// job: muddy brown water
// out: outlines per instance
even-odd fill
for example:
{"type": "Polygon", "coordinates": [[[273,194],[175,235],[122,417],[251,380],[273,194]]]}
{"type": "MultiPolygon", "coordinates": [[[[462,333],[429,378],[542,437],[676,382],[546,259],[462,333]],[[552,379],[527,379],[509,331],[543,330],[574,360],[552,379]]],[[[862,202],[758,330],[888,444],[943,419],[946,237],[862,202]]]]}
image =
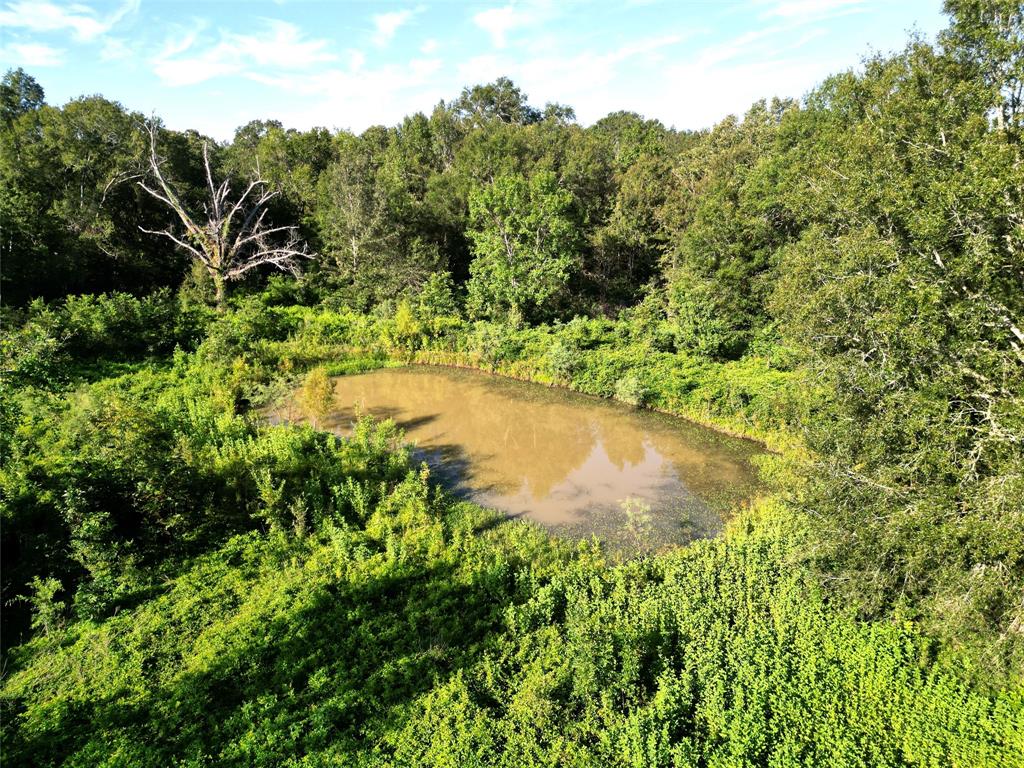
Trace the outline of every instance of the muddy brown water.
{"type": "MultiPolygon", "coordinates": [[[[456,494],[511,516],[533,520],[561,535],[584,538],[594,536],[614,546],[643,550],[718,534],[727,515],[757,492],[757,480],[750,460],[764,450],[751,441],[726,436],[683,420],[567,391],[466,370],[416,366],[334,378],[335,410],[319,426],[346,435],[360,413],[394,420],[415,447],[416,455],[430,464],[432,476],[456,494]]],[[[295,405],[285,405],[278,417],[297,418],[295,405]]]]}

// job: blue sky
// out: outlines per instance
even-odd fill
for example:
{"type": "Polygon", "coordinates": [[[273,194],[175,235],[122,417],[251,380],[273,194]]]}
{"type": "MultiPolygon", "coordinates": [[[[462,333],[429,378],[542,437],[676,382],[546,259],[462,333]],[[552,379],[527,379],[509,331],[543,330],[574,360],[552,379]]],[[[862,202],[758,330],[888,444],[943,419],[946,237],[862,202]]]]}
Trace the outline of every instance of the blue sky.
{"type": "Polygon", "coordinates": [[[900,49],[912,28],[931,39],[945,24],[940,0],[739,0],[723,2],[628,0],[583,3],[572,0],[373,2],[207,0],[203,2],[149,0],[61,2],[57,0],[0,0],[0,69],[22,66],[42,83],[50,103],[60,104],[80,94],[100,93],[132,109],[161,116],[173,128],[193,127],[220,139],[230,138],[236,127],[254,118],[277,118],[287,126],[362,129],[375,123],[393,124],[407,114],[456,97],[463,86],[509,75],[539,107],[552,100],[575,106],[580,122],[589,124],[611,111],[627,108],[679,128],[703,128],[763,97],[802,95],[830,73],[857,66],[865,53],[900,49]]]}

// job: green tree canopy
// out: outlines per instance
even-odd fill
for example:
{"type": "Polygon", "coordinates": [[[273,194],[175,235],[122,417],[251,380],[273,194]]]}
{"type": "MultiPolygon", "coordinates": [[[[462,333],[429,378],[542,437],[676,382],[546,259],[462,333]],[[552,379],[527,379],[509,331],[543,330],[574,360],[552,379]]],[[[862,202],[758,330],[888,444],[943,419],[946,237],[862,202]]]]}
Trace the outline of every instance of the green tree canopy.
{"type": "Polygon", "coordinates": [[[6,72],[0,84],[0,118],[6,125],[10,126],[14,120],[27,112],[37,109],[45,103],[45,97],[43,87],[20,67],[6,72]]]}
{"type": "Polygon", "coordinates": [[[468,307],[476,316],[538,318],[544,316],[578,265],[578,232],[569,214],[572,203],[572,195],[560,187],[553,172],[540,171],[528,179],[521,176],[503,176],[473,191],[470,200],[470,238],[475,256],[470,268],[468,307]]]}
{"type": "MultiPolygon", "coordinates": [[[[492,83],[464,88],[460,96],[452,105],[455,112],[463,121],[475,126],[480,126],[492,121],[524,125],[537,122],[543,118],[545,114],[527,103],[527,97],[508,77],[500,77],[492,83]]],[[[556,106],[552,115],[566,117],[564,111],[560,112],[556,106]]]]}

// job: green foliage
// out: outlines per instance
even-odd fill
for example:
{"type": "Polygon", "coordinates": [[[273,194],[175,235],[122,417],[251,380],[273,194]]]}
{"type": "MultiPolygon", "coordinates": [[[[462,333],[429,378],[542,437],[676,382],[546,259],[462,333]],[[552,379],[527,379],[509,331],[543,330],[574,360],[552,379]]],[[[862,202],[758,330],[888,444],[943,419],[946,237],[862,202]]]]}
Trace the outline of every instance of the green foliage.
{"type": "Polygon", "coordinates": [[[837,577],[829,580],[869,616],[891,611],[923,618],[931,629],[968,646],[986,646],[987,665],[1012,664],[1014,640],[1024,615],[1020,597],[1024,582],[1024,486],[1019,468],[1024,464],[1024,372],[1020,318],[1024,316],[1024,291],[1021,148],[1004,113],[1002,129],[985,115],[1016,80],[1012,65],[986,52],[1002,35],[1024,48],[1019,19],[968,4],[951,4],[960,14],[939,49],[915,43],[899,56],[870,59],[862,76],[840,76],[824,85],[799,122],[802,130],[814,125],[818,140],[794,148],[791,162],[803,178],[789,193],[814,223],[781,254],[780,277],[771,299],[781,329],[816,383],[804,434],[817,459],[809,469],[804,503],[820,523],[821,568],[837,577]]]}
{"type": "Polygon", "coordinates": [[[54,384],[66,380],[70,371],[100,360],[137,360],[151,356],[166,355],[176,347],[194,348],[203,334],[207,318],[202,310],[184,307],[168,291],[160,291],[140,299],[122,293],[78,296],[68,296],[61,304],[48,305],[38,300],[28,307],[22,324],[0,338],[0,364],[13,383],[54,384]]]}
{"type": "Polygon", "coordinates": [[[336,158],[319,176],[316,222],[328,258],[320,265],[326,282],[360,307],[408,293],[421,286],[430,274],[447,268],[449,259],[440,244],[449,238],[443,223],[451,212],[434,210],[448,201],[434,201],[427,179],[437,166],[429,145],[430,130],[422,116],[408,119],[400,129],[372,128],[361,136],[340,133],[334,139],[336,158]]]}
{"type": "MultiPolygon", "coordinates": [[[[210,337],[194,354],[177,353],[172,367],[89,384],[63,397],[22,387],[10,416],[17,424],[0,480],[5,499],[4,540],[5,594],[25,593],[52,627],[60,627],[59,581],[76,618],[58,633],[36,622],[37,633],[11,651],[11,672],[3,684],[5,760],[36,765],[299,764],[621,764],[880,765],[913,762],[969,765],[1013,761],[1024,704],[1010,687],[978,688],[969,657],[939,649],[910,622],[865,622],[828,601],[799,557],[815,540],[791,508],[769,503],[738,521],[724,538],[611,568],[589,544],[569,550],[538,530],[445,497],[411,463],[393,424],[362,421],[347,441],[301,427],[268,427],[236,412],[236,399],[260,397],[257,382],[312,337],[341,349],[387,339],[395,316],[264,306],[251,300],[212,322],[210,337]]],[[[572,385],[607,397],[629,378],[658,406],[680,410],[702,402],[720,413],[757,413],[788,379],[756,357],[728,363],[653,351],[643,333],[619,322],[580,319],[554,328],[517,328],[480,322],[457,342],[467,351],[487,339],[498,370],[545,375],[555,347],[575,350],[572,385]]],[[[646,524],[643,506],[626,502],[626,525],[638,532],[646,524]]]]}
{"type": "Polygon", "coordinates": [[[40,107],[45,103],[44,91],[36,80],[19,67],[18,69],[8,70],[0,84],[0,117],[7,126],[11,126],[15,120],[22,115],[40,107]]]}
{"type": "MultiPolygon", "coordinates": [[[[4,595],[23,594],[34,577],[59,577],[79,616],[101,618],[148,593],[177,562],[261,521],[290,526],[300,506],[311,525],[346,513],[339,501],[348,480],[374,476],[378,481],[404,474],[406,460],[393,431],[361,428],[352,440],[339,444],[329,436],[303,427],[260,430],[250,418],[235,415],[239,393],[225,370],[191,359],[163,372],[142,371],[80,387],[63,398],[28,389],[16,396],[17,418],[0,476],[3,499],[4,595]],[[267,505],[268,481],[282,492],[281,505],[267,505]]],[[[256,399],[259,391],[243,379],[241,397],[256,399]]],[[[4,612],[5,628],[9,619],[16,624],[21,618],[4,612]]]]}
{"type": "Polygon", "coordinates": [[[607,223],[593,233],[591,240],[593,248],[587,271],[605,300],[617,305],[629,305],[642,298],[643,289],[658,275],[660,260],[666,245],[666,235],[658,214],[666,204],[669,190],[666,180],[669,176],[669,163],[656,144],[646,152],[633,151],[634,157],[621,173],[613,207],[607,217],[607,223]]]}
{"type": "MultiPolygon", "coordinates": [[[[121,105],[96,95],[73,99],[59,109],[42,103],[42,89],[26,74],[12,71],[4,79],[4,118],[0,123],[0,227],[5,232],[0,252],[5,268],[0,276],[4,305],[22,306],[35,298],[60,299],[66,294],[108,291],[148,292],[162,286],[177,285],[186,263],[176,252],[153,242],[141,229],[160,229],[164,216],[155,202],[146,200],[132,180],[138,176],[145,158],[144,116],[126,112],[121,105]]],[[[167,171],[182,179],[185,195],[205,182],[196,173],[200,160],[196,152],[169,152],[167,171]]]]}
{"type": "Polygon", "coordinates": [[[668,196],[661,212],[669,227],[672,244],[665,256],[669,312],[677,325],[680,345],[713,357],[735,359],[743,353],[755,331],[766,320],[765,304],[776,252],[796,231],[791,215],[779,201],[773,176],[780,124],[798,108],[794,103],[785,101],[761,102],[752,106],[740,123],[731,116],[715,127],[706,139],[684,152],[674,173],[680,194],[668,196]]]}
{"type": "Polygon", "coordinates": [[[62,645],[35,641],[19,650],[15,667],[3,686],[5,759],[35,765],[216,763],[220,765],[647,765],[1013,765],[1020,750],[1022,702],[1013,692],[987,694],[966,684],[956,660],[933,660],[928,643],[910,627],[860,624],[828,608],[804,572],[787,559],[791,540],[802,535],[782,509],[765,509],[720,539],[674,553],[610,568],[591,549],[561,550],[523,524],[496,521],[484,511],[434,495],[423,473],[411,473],[347,524],[326,522],[304,539],[246,533],[191,563],[150,601],[99,623],[73,625],[62,645]]]}
{"type": "Polygon", "coordinates": [[[740,357],[747,344],[748,335],[735,318],[733,303],[734,293],[723,291],[716,281],[699,275],[686,268],[679,268],[672,273],[672,281],[668,288],[669,303],[677,342],[681,347],[712,358],[733,359],[740,357]]]}
{"type": "Polygon", "coordinates": [[[615,386],[615,398],[629,405],[637,407],[644,405],[648,398],[649,394],[645,386],[637,375],[631,373],[618,380],[615,386]]]}
{"type": "Polygon", "coordinates": [[[1024,10],[1016,0],[945,0],[944,11],[951,16],[951,26],[940,35],[944,46],[971,75],[980,79],[989,90],[989,107],[998,129],[1019,136],[1024,124],[1024,95],[1021,88],[1024,83],[1024,46],[1020,45],[1024,32],[1024,10]]]}
{"type": "Polygon", "coordinates": [[[539,171],[528,180],[520,176],[503,176],[475,190],[470,199],[470,217],[472,228],[468,233],[474,248],[475,258],[471,265],[472,277],[468,284],[468,308],[477,317],[502,317],[520,316],[532,319],[545,316],[577,264],[577,232],[569,216],[572,195],[559,187],[555,174],[539,171]]]}
{"type": "Polygon", "coordinates": [[[465,88],[459,98],[452,105],[452,110],[459,119],[472,125],[486,125],[492,121],[517,124],[529,124],[538,122],[542,116],[538,109],[528,106],[525,95],[508,77],[500,77],[493,83],[465,88]]]}
{"type": "Polygon", "coordinates": [[[334,390],[333,383],[323,365],[308,371],[296,395],[297,400],[304,414],[311,422],[314,428],[328,415],[334,403],[334,390]]]}
{"type": "Polygon", "coordinates": [[[579,368],[581,364],[581,351],[570,342],[557,338],[551,345],[546,353],[547,363],[547,368],[553,378],[558,381],[571,382],[573,375],[579,368]]]}
{"type": "Polygon", "coordinates": [[[459,307],[456,299],[454,283],[449,272],[435,272],[430,275],[417,295],[417,313],[421,319],[429,323],[448,318],[459,316],[459,307]]]}
{"type": "MultiPolygon", "coordinates": [[[[690,135],[621,111],[583,129],[562,104],[536,109],[510,80],[465,89],[457,101],[362,134],[288,131],[272,120],[249,123],[213,155],[218,174],[242,178],[255,158],[278,190],[273,215],[295,223],[324,256],[297,282],[251,277],[222,316],[209,312],[210,285],[183,277],[182,259],[138,233],[163,226],[163,213],[130,182],[146,159],[141,117],[97,96],[49,107],[39,83],[18,69],[0,83],[0,258],[4,262],[0,405],[0,534],[4,606],[3,759],[21,765],[330,765],[1017,766],[1023,753],[1024,483],[1024,233],[1021,143],[1022,13],[1014,0],[948,0],[949,29],[827,80],[800,102],[758,102],[743,116],[690,135]],[[786,449],[766,463],[766,475],[782,495],[738,516],[723,538],[610,567],[594,545],[571,547],[446,496],[412,463],[394,424],[361,421],[346,440],[303,426],[267,426],[258,408],[301,381],[314,422],[327,412],[330,378],[399,361],[470,366],[686,416],[786,449]]],[[[191,206],[203,195],[199,134],[160,131],[165,168],[191,206]]],[[[636,534],[646,525],[643,505],[624,501],[625,525],[636,534]]]]}
{"type": "Polygon", "coordinates": [[[414,349],[422,333],[423,329],[409,301],[404,300],[399,303],[388,329],[389,340],[392,346],[398,348],[414,349]]]}
{"type": "Polygon", "coordinates": [[[61,582],[53,577],[43,579],[37,576],[32,579],[30,585],[32,592],[30,599],[33,614],[31,626],[33,630],[42,631],[44,635],[48,637],[53,633],[62,628],[65,603],[56,597],[62,588],[61,582]]]}

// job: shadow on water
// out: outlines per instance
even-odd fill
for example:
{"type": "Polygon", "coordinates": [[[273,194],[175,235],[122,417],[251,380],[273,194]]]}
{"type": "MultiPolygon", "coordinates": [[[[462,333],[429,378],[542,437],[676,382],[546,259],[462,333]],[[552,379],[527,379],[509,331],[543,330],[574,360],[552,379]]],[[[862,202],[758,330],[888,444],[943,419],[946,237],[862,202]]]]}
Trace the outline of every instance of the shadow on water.
{"type": "Polygon", "coordinates": [[[452,443],[448,444],[433,444],[428,448],[417,446],[412,449],[412,457],[416,462],[425,461],[430,469],[432,478],[443,486],[450,493],[460,499],[470,500],[482,493],[497,492],[498,488],[493,484],[476,477],[474,473],[475,464],[479,459],[470,456],[463,446],[452,443]]]}
{"type": "Polygon", "coordinates": [[[324,420],[323,425],[326,429],[348,431],[362,415],[367,415],[379,420],[391,419],[396,426],[408,434],[434,422],[439,418],[440,414],[425,414],[407,418],[402,418],[402,409],[393,407],[374,407],[365,410],[357,407],[337,409],[324,420]]]}
{"type": "Polygon", "coordinates": [[[415,446],[414,458],[428,462],[434,478],[454,495],[545,526],[560,535],[583,539],[595,536],[609,543],[632,541],[634,548],[653,548],[719,534],[728,513],[757,493],[757,479],[750,460],[762,450],[755,443],[719,434],[689,422],[558,389],[496,377],[472,371],[415,366],[336,378],[335,401],[339,406],[323,426],[344,435],[361,413],[393,420],[415,446]]]}
{"type": "Polygon", "coordinates": [[[408,433],[430,424],[439,418],[439,414],[432,414],[401,420],[395,420],[396,425],[405,432],[408,433]]]}

